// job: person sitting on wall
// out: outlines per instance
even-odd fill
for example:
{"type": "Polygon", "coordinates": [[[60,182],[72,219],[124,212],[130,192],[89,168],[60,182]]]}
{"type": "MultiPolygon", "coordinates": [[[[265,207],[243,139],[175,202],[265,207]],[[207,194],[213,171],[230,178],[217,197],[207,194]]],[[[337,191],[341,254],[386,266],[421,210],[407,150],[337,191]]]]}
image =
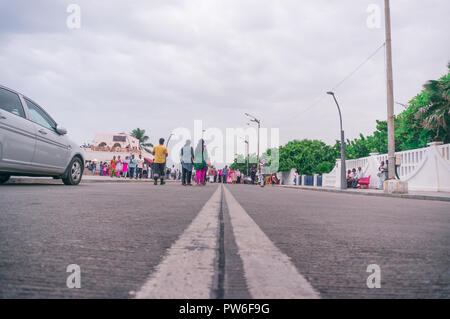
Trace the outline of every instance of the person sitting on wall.
{"type": "Polygon", "coordinates": [[[358,170],[353,169],[354,175],[354,179],[352,185],[353,188],[357,188],[359,183],[359,180],[364,177],[361,167],[358,167],[358,170]]]}
{"type": "Polygon", "coordinates": [[[351,187],[352,186],[353,178],[352,171],[349,169],[347,172],[347,178],[346,176],[347,182],[347,187],[351,187]]]}

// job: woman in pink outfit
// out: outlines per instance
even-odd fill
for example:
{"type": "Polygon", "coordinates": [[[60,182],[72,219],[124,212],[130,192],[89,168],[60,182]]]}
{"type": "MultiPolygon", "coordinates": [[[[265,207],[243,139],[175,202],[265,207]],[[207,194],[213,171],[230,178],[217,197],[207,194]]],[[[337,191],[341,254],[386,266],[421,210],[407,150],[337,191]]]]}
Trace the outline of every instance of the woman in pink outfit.
{"type": "Polygon", "coordinates": [[[126,156],[124,162],[123,160],[122,167],[123,177],[126,178],[128,174],[128,168],[129,158],[130,157],[126,156]]]}
{"type": "Polygon", "coordinates": [[[240,184],[241,182],[241,174],[238,168],[236,171],[237,184],[240,184]]]}
{"type": "Polygon", "coordinates": [[[118,158],[116,162],[116,167],[115,174],[116,172],[116,177],[120,178],[121,176],[122,171],[123,167],[121,158],[119,155],[118,158]]]}
{"type": "Polygon", "coordinates": [[[227,177],[227,183],[232,183],[233,181],[232,177],[233,175],[234,170],[230,169],[227,177]]]}
{"type": "Polygon", "coordinates": [[[198,144],[195,151],[194,158],[194,167],[196,171],[196,179],[197,185],[204,185],[206,184],[205,179],[206,171],[208,166],[207,161],[208,163],[208,154],[207,152],[205,143],[203,139],[201,139],[198,143],[198,144]]]}

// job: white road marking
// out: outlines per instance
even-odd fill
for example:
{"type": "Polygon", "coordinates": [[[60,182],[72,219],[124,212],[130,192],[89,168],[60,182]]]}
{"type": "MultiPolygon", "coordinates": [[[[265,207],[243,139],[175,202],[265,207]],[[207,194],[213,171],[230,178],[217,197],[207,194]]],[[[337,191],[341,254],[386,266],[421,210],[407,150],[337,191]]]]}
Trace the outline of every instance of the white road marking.
{"type": "Polygon", "coordinates": [[[222,187],[218,188],[202,209],[197,216],[176,242],[172,246],[163,260],[157,267],[155,271],[141,289],[136,294],[136,298],[140,299],[144,298],[165,299],[207,299],[211,297],[211,292],[214,284],[215,266],[218,243],[218,224],[222,187]]]}
{"type": "Polygon", "coordinates": [[[232,226],[233,231],[239,253],[243,263],[244,271],[249,291],[253,298],[260,299],[265,299],[269,298],[278,299],[304,299],[302,298],[315,299],[320,298],[320,296],[303,276],[297,270],[291,261],[289,257],[282,253],[270,240],[246,212],[225,186],[224,191],[232,226]]]}

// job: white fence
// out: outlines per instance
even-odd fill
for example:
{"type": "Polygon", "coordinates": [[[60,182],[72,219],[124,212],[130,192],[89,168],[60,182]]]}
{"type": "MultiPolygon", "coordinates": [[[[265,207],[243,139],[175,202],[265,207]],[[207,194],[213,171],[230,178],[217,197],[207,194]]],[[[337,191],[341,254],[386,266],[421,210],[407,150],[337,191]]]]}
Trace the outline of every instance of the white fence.
{"type": "MultiPolygon", "coordinates": [[[[401,180],[408,182],[408,190],[427,191],[439,191],[450,192],[450,144],[443,145],[439,142],[428,143],[428,147],[396,153],[396,155],[400,155],[401,159],[401,164],[397,169],[397,174],[401,180]]],[[[365,176],[371,176],[370,188],[375,188],[378,182],[377,174],[381,161],[387,161],[388,154],[379,155],[378,153],[371,153],[369,157],[351,160],[346,160],[346,170],[361,167],[365,176]]],[[[323,186],[330,187],[340,187],[340,167],[341,161],[337,160],[334,169],[328,174],[323,174],[323,186]]]]}

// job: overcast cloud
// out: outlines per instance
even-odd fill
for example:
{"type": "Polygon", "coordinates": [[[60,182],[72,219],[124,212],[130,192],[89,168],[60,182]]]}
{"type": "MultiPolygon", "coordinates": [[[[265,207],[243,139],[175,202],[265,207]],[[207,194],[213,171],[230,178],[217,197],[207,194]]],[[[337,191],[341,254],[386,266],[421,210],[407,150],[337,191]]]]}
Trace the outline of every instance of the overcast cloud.
{"type": "MultiPolygon", "coordinates": [[[[160,136],[167,137],[175,127],[193,128],[194,119],[202,119],[205,127],[242,127],[246,122],[243,112],[249,112],[261,118],[264,127],[279,127],[281,144],[293,139],[312,138],[332,143],[339,137],[338,115],[333,100],[324,94],[353,70],[384,42],[384,20],[380,29],[369,29],[365,23],[369,15],[366,10],[370,3],[378,4],[383,9],[383,0],[309,0],[200,0],[122,1],[103,0],[37,1],[0,0],[0,83],[17,90],[37,101],[61,124],[68,128],[70,136],[79,143],[91,142],[95,132],[128,132],[137,127],[146,129],[155,144],[160,136]],[[81,28],[72,30],[66,27],[67,7],[71,2],[81,6],[81,28]]],[[[391,4],[393,43],[394,89],[395,101],[406,103],[421,90],[425,81],[443,76],[450,58],[449,21],[450,4],[449,0],[393,0],[391,4]]],[[[386,100],[384,54],[383,49],[351,78],[336,90],[343,112],[346,137],[355,138],[359,133],[370,134],[375,127],[375,119],[386,119],[386,100]]],[[[403,109],[396,105],[396,114],[403,109]]]]}

